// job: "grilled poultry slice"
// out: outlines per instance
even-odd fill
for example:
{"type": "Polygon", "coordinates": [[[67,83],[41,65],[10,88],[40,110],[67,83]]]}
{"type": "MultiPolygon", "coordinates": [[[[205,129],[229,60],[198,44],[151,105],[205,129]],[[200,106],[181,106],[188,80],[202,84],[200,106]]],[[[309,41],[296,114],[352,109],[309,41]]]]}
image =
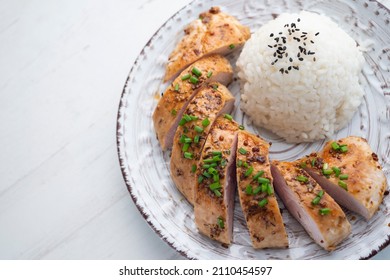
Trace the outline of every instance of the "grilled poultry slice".
{"type": "Polygon", "coordinates": [[[213,55],[204,58],[196,62],[184,70],[172,83],[166,90],[160,100],[153,114],[153,119],[154,125],[158,139],[163,150],[166,150],[172,147],[174,134],[181,119],[184,111],[188,104],[198,91],[200,87],[210,82],[219,82],[227,86],[232,81],[233,71],[229,61],[225,58],[219,55],[213,55]]]}
{"type": "Polygon", "coordinates": [[[172,79],[181,71],[186,67],[204,56],[212,54],[218,54],[225,55],[241,47],[250,37],[250,29],[240,24],[237,19],[232,16],[222,13],[218,7],[213,7],[208,11],[200,14],[199,18],[189,24],[184,30],[185,34],[184,36],[170,55],[168,61],[166,68],[166,73],[164,81],[168,81],[172,79]]]}
{"type": "Polygon", "coordinates": [[[195,201],[194,206],[195,222],[200,232],[209,237],[225,244],[230,244],[232,239],[234,198],[236,188],[235,159],[237,139],[236,135],[240,127],[233,119],[222,117],[217,118],[212,127],[207,138],[199,161],[197,167],[196,174],[195,201]]]}
{"type": "Polygon", "coordinates": [[[304,228],[314,241],[320,246],[327,250],[331,251],[335,249],[338,244],[348,237],[351,231],[351,226],[341,208],[307,173],[300,167],[299,163],[272,161],[271,169],[274,180],[274,186],[276,191],[286,207],[295,218],[304,228]]]}
{"type": "Polygon", "coordinates": [[[382,202],[387,183],[385,176],[378,161],[377,155],[373,152],[365,139],[360,137],[351,136],[337,141],[329,141],[324,148],[319,154],[313,153],[301,160],[302,164],[307,172],[341,205],[354,212],[359,214],[368,220],[372,217],[379,207],[382,202]]]}
{"type": "Polygon", "coordinates": [[[238,131],[238,140],[236,156],[238,191],[240,202],[248,227],[251,240],[254,248],[284,248],[288,247],[288,239],[272,185],[273,181],[270,168],[269,155],[269,144],[262,139],[246,131],[238,131]]]}
{"type": "Polygon", "coordinates": [[[176,186],[192,205],[194,202],[196,179],[195,174],[196,167],[201,155],[202,150],[211,126],[218,116],[231,111],[234,105],[235,99],[224,85],[217,83],[213,83],[208,86],[201,89],[199,91],[187,107],[177,129],[174,138],[170,166],[171,176],[176,186]]]}

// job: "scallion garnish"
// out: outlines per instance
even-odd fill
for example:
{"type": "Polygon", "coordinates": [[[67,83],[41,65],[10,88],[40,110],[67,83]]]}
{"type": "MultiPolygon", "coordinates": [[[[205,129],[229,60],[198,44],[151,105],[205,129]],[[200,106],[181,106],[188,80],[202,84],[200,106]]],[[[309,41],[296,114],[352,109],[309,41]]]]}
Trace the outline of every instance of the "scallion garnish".
{"type": "Polygon", "coordinates": [[[212,155],[215,156],[222,156],[222,152],[220,151],[212,151],[212,155]]]}
{"type": "Polygon", "coordinates": [[[225,118],[231,121],[233,120],[233,117],[229,114],[224,114],[224,118],[225,118]]]}
{"type": "Polygon", "coordinates": [[[316,196],[311,202],[311,204],[316,205],[320,202],[321,198],[322,197],[316,196]]]}
{"type": "Polygon", "coordinates": [[[224,227],[225,227],[223,218],[221,216],[217,218],[217,222],[218,226],[222,229],[224,229],[224,227]]]}
{"type": "Polygon", "coordinates": [[[319,209],[319,213],[322,215],[326,215],[330,213],[331,211],[331,209],[329,208],[321,208],[323,209],[319,209]]]}
{"type": "Polygon", "coordinates": [[[241,130],[245,130],[245,127],[242,125],[240,125],[239,128],[241,130]]]}
{"type": "Polygon", "coordinates": [[[242,160],[238,160],[237,165],[239,167],[241,167],[243,163],[243,161],[242,160]]]}
{"type": "Polygon", "coordinates": [[[257,179],[258,183],[263,184],[269,184],[270,182],[271,181],[267,178],[260,177],[257,179]]]}
{"type": "Polygon", "coordinates": [[[202,73],[198,68],[194,67],[192,69],[192,73],[198,77],[199,77],[203,74],[202,73]]]}
{"type": "Polygon", "coordinates": [[[229,47],[229,49],[234,49],[235,47],[235,45],[234,44],[230,44],[229,47]]]}
{"type": "Polygon", "coordinates": [[[252,175],[253,170],[254,170],[253,166],[250,166],[246,171],[244,175],[246,176],[244,177],[248,177],[251,173],[252,175]]]}
{"type": "Polygon", "coordinates": [[[301,162],[300,165],[301,168],[306,168],[307,166],[306,162],[301,162]]]}
{"type": "Polygon", "coordinates": [[[347,191],[348,190],[347,186],[347,182],[346,184],[345,182],[340,180],[339,182],[338,180],[338,185],[347,191]]]}
{"type": "Polygon", "coordinates": [[[262,184],[261,185],[261,191],[263,192],[267,192],[268,188],[268,183],[264,183],[262,184]]]}
{"type": "Polygon", "coordinates": [[[197,167],[194,163],[191,168],[191,172],[194,173],[196,172],[197,168],[197,167]]]}
{"type": "Polygon", "coordinates": [[[258,180],[258,178],[262,176],[264,173],[264,171],[262,170],[258,172],[258,174],[257,172],[253,178],[253,180],[258,180]]]}
{"type": "Polygon", "coordinates": [[[213,72],[211,71],[210,70],[207,74],[207,78],[210,78],[212,76],[213,72]]]}
{"type": "Polygon", "coordinates": [[[207,127],[210,123],[210,120],[207,118],[202,121],[202,125],[203,127],[207,127]]]}
{"type": "Polygon", "coordinates": [[[262,188],[263,187],[260,186],[256,187],[253,191],[253,193],[254,195],[259,193],[262,189],[262,188]]]}
{"type": "Polygon", "coordinates": [[[329,175],[333,173],[333,170],[331,169],[323,169],[322,173],[325,175],[329,175]]]}
{"type": "Polygon", "coordinates": [[[213,84],[212,87],[215,91],[216,90],[218,89],[218,85],[217,84],[213,84]]]}
{"type": "Polygon", "coordinates": [[[324,191],[322,190],[320,190],[317,195],[317,196],[322,197],[324,193],[324,191]]]}
{"type": "Polygon", "coordinates": [[[198,135],[194,136],[194,143],[199,143],[200,137],[201,136],[198,135]]]}
{"type": "Polygon", "coordinates": [[[193,159],[193,154],[190,152],[184,152],[184,158],[189,159],[193,159]]]}
{"type": "Polygon", "coordinates": [[[184,144],[185,142],[186,137],[187,139],[186,135],[183,134],[183,136],[182,134],[179,140],[180,143],[184,144]]]}
{"type": "Polygon", "coordinates": [[[273,186],[272,188],[271,184],[267,184],[267,193],[268,195],[272,195],[274,193],[273,186]]]}
{"type": "Polygon", "coordinates": [[[202,182],[204,178],[201,174],[198,178],[198,182],[199,184],[202,183],[202,182]]]}
{"type": "Polygon", "coordinates": [[[339,176],[341,173],[341,169],[337,167],[332,167],[332,169],[335,175],[335,177],[339,177],[339,176]]]}
{"type": "Polygon", "coordinates": [[[195,126],[194,129],[196,132],[201,133],[205,130],[203,128],[199,126],[195,126]]]}
{"type": "Polygon", "coordinates": [[[224,159],[222,159],[221,164],[222,167],[225,167],[227,165],[227,161],[224,159]]]}
{"type": "Polygon", "coordinates": [[[216,174],[219,172],[217,170],[212,167],[211,166],[208,170],[208,173],[212,174],[216,174]]]}
{"type": "Polygon", "coordinates": [[[205,171],[205,173],[204,171],[202,175],[207,178],[211,178],[212,176],[212,175],[205,171]]]}
{"type": "Polygon", "coordinates": [[[304,183],[308,182],[308,178],[306,176],[300,175],[296,177],[296,180],[300,182],[304,182],[304,183]]]}
{"type": "Polygon", "coordinates": [[[222,194],[221,193],[217,188],[215,191],[214,189],[214,193],[217,197],[221,197],[222,194]]]}
{"type": "Polygon", "coordinates": [[[185,81],[183,80],[188,80],[191,76],[189,73],[184,75],[181,77],[181,81],[182,80],[185,81]]]}
{"type": "Polygon", "coordinates": [[[332,142],[331,145],[332,149],[337,151],[337,149],[338,151],[340,147],[337,142],[332,142]]]}
{"type": "Polygon", "coordinates": [[[187,152],[190,146],[190,144],[188,143],[184,143],[183,148],[182,146],[182,151],[185,152],[187,152]]]}
{"type": "Polygon", "coordinates": [[[174,109],[171,110],[171,115],[176,116],[177,115],[177,111],[174,109]]]}
{"type": "Polygon", "coordinates": [[[328,163],[324,163],[323,166],[323,170],[329,169],[327,168],[329,167],[328,163]]]}
{"type": "Polygon", "coordinates": [[[245,190],[246,194],[250,195],[253,194],[253,189],[251,185],[248,185],[245,190]]]}
{"type": "Polygon", "coordinates": [[[316,163],[316,159],[314,157],[311,161],[311,166],[314,167],[316,163]]]}
{"type": "Polygon", "coordinates": [[[261,207],[263,207],[268,204],[268,199],[265,198],[263,199],[260,201],[259,201],[258,205],[261,207]]]}
{"type": "Polygon", "coordinates": [[[342,145],[340,146],[340,150],[343,154],[344,153],[348,152],[348,148],[347,145],[342,145]]]}
{"type": "Polygon", "coordinates": [[[240,154],[245,155],[247,154],[247,151],[242,147],[240,147],[238,151],[239,151],[240,154]]]}
{"type": "Polygon", "coordinates": [[[177,83],[174,88],[174,89],[177,93],[179,90],[179,84],[177,83]]]}
{"type": "Polygon", "coordinates": [[[215,182],[219,182],[220,180],[220,178],[218,174],[214,174],[213,177],[213,181],[215,182]]]}
{"type": "Polygon", "coordinates": [[[342,180],[347,180],[348,178],[348,174],[341,174],[340,176],[339,174],[339,179],[342,180]]]}
{"type": "Polygon", "coordinates": [[[192,84],[196,84],[200,81],[199,80],[197,77],[193,76],[192,75],[189,79],[189,80],[192,84]]]}

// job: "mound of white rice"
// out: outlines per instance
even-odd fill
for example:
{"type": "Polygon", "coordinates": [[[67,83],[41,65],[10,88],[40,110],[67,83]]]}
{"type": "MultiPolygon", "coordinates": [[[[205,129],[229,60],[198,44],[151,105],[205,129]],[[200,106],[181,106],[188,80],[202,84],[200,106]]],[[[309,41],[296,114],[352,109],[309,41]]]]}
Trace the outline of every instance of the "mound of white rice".
{"type": "Polygon", "coordinates": [[[359,83],[359,79],[364,59],[354,40],[345,32],[327,17],[307,12],[302,12],[298,14],[283,14],[263,26],[252,35],[251,39],[247,41],[237,62],[241,88],[241,108],[249,117],[255,125],[267,128],[290,142],[312,141],[329,137],[348,123],[361,103],[364,92],[359,83]]]}

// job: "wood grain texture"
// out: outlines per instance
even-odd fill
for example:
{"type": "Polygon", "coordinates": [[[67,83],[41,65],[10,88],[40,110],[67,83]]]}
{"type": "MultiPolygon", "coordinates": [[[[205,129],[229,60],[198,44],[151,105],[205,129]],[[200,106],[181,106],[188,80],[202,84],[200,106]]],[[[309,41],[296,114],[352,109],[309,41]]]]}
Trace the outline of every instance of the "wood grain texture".
{"type": "MultiPolygon", "coordinates": [[[[115,131],[117,111],[121,92],[131,66],[149,39],[162,24],[191,0],[164,1],[160,0],[144,0],[136,1],[120,0],[99,2],[88,0],[55,1],[43,0],[20,1],[2,0],[0,8],[0,125],[2,132],[0,139],[0,259],[178,259],[183,258],[159,238],[144,220],[129,196],[120,171],[116,149],[115,131]]],[[[390,259],[390,247],[373,257],[379,259],[390,259]]],[[[382,0],[386,6],[390,6],[390,0],[382,0]]]]}

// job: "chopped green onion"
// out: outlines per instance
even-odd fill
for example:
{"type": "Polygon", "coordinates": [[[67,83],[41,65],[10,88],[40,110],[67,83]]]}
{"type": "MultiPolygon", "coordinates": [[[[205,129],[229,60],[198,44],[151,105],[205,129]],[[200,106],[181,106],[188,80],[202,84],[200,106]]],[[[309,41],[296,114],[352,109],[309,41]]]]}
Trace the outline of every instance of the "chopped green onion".
{"type": "Polygon", "coordinates": [[[188,128],[186,127],[184,127],[183,130],[184,133],[188,133],[188,128]]]}
{"type": "Polygon", "coordinates": [[[323,209],[319,209],[319,213],[322,215],[326,215],[330,213],[331,211],[331,209],[329,208],[321,208],[323,209]]]}
{"type": "Polygon", "coordinates": [[[246,176],[244,177],[248,177],[251,173],[252,175],[253,170],[254,170],[253,166],[250,166],[246,171],[244,175],[246,176]]]}
{"type": "Polygon", "coordinates": [[[241,167],[243,163],[243,161],[242,160],[238,160],[237,165],[239,167],[241,167]]]}
{"type": "Polygon", "coordinates": [[[321,198],[324,194],[324,191],[322,190],[320,190],[317,195],[317,196],[321,198]]]}
{"type": "Polygon", "coordinates": [[[189,143],[185,143],[182,148],[183,153],[184,152],[187,152],[190,146],[190,144],[189,143]]]}
{"type": "Polygon", "coordinates": [[[221,155],[215,155],[217,156],[213,156],[212,160],[215,162],[220,161],[222,160],[221,155]]]}
{"type": "Polygon", "coordinates": [[[261,184],[269,184],[270,182],[271,181],[267,178],[260,177],[256,180],[261,184]]]}
{"type": "Polygon", "coordinates": [[[179,90],[179,84],[177,83],[174,88],[174,89],[177,93],[179,90]]]}
{"type": "Polygon", "coordinates": [[[200,81],[199,80],[197,77],[193,76],[192,75],[189,79],[189,80],[192,84],[196,84],[200,81]]]}
{"type": "Polygon", "coordinates": [[[268,188],[268,183],[264,183],[262,184],[261,185],[261,191],[263,192],[267,192],[268,188]]]}
{"type": "Polygon", "coordinates": [[[171,110],[171,115],[176,116],[177,115],[177,111],[174,109],[171,110]]]}
{"type": "Polygon", "coordinates": [[[218,89],[218,85],[217,84],[213,84],[212,87],[215,91],[216,90],[218,89]]]}
{"type": "Polygon", "coordinates": [[[230,44],[229,47],[229,49],[234,49],[235,47],[235,45],[234,44],[230,44]]]}
{"type": "Polygon", "coordinates": [[[219,190],[214,190],[214,194],[218,197],[221,197],[222,194],[221,193],[219,190]]]}
{"type": "Polygon", "coordinates": [[[220,180],[220,178],[218,174],[214,174],[213,177],[213,181],[215,182],[219,182],[220,180]]]}
{"type": "Polygon", "coordinates": [[[190,137],[186,137],[184,140],[185,143],[192,143],[192,139],[190,137]]]}
{"type": "Polygon", "coordinates": [[[187,122],[189,122],[193,120],[191,116],[186,114],[183,116],[183,119],[187,122]]]}
{"type": "Polygon", "coordinates": [[[247,162],[243,162],[243,167],[248,168],[249,166],[247,162]]]}
{"type": "Polygon", "coordinates": [[[197,167],[194,163],[191,168],[191,172],[194,173],[196,172],[197,168],[197,167]]]}
{"type": "Polygon", "coordinates": [[[190,115],[189,117],[191,118],[191,121],[194,121],[199,119],[199,117],[190,115]]]}
{"type": "Polygon", "coordinates": [[[221,166],[224,167],[227,165],[227,162],[224,158],[221,162],[221,166]]]}
{"type": "Polygon", "coordinates": [[[340,147],[337,142],[332,142],[331,145],[332,149],[335,150],[339,150],[340,148],[340,147]]]}
{"type": "Polygon", "coordinates": [[[328,163],[324,163],[323,166],[323,170],[329,169],[327,168],[329,167],[328,163]]]}
{"type": "Polygon", "coordinates": [[[194,137],[194,143],[199,143],[200,137],[201,136],[197,135],[194,137]]]}
{"type": "Polygon", "coordinates": [[[325,175],[329,175],[333,173],[333,170],[331,169],[325,169],[321,172],[325,175]]]}
{"type": "Polygon", "coordinates": [[[268,204],[268,199],[265,198],[263,199],[260,201],[259,201],[258,205],[261,207],[263,207],[268,204]]]}
{"type": "Polygon", "coordinates": [[[270,185],[272,184],[267,184],[267,191],[268,195],[272,195],[274,192],[274,190],[272,186],[270,185]]]}
{"type": "Polygon", "coordinates": [[[247,192],[245,193],[249,195],[253,194],[253,189],[251,185],[248,185],[246,188],[245,192],[247,192]]]}
{"type": "Polygon", "coordinates": [[[341,174],[339,177],[340,180],[347,180],[349,176],[347,175],[349,174],[341,174]]]}
{"type": "Polygon", "coordinates": [[[254,195],[260,193],[258,192],[262,191],[262,187],[260,186],[256,187],[253,191],[253,193],[254,195]]]}
{"type": "Polygon", "coordinates": [[[198,178],[198,182],[199,184],[202,183],[202,182],[204,178],[201,174],[198,178]]]}
{"type": "Polygon", "coordinates": [[[341,169],[337,167],[332,167],[333,172],[334,172],[336,177],[340,177],[339,176],[341,173],[341,169]]]}
{"type": "Polygon", "coordinates": [[[179,123],[179,126],[182,126],[188,122],[183,118],[182,118],[179,123]]]}
{"type": "Polygon", "coordinates": [[[304,182],[304,183],[308,182],[308,178],[306,176],[300,175],[296,177],[296,180],[300,182],[304,182]]]}
{"type": "Polygon", "coordinates": [[[183,136],[182,134],[179,140],[180,143],[184,144],[185,142],[186,137],[187,139],[186,135],[183,134],[183,136]]]}
{"type": "Polygon", "coordinates": [[[213,190],[217,190],[221,188],[221,184],[218,182],[214,182],[216,183],[212,183],[210,186],[210,190],[215,191],[213,190]]]}
{"type": "Polygon", "coordinates": [[[189,73],[184,75],[181,77],[181,81],[182,80],[185,81],[183,80],[188,80],[191,76],[189,73]]]}
{"type": "Polygon", "coordinates": [[[193,154],[190,152],[184,152],[184,157],[187,159],[193,159],[193,154]]]}
{"type": "Polygon", "coordinates": [[[258,174],[257,172],[253,178],[253,180],[258,180],[258,178],[262,176],[264,173],[264,171],[262,170],[258,172],[258,174]]]}
{"type": "Polygon", "coordinates": [[[301,168],[306,168],[307,166],[306,162],[301,162],[300,165],[301,168]]]}
{"type": "Polygon", "coordinates": [[[346,145],[342,145],[341,147],[340,145],[340,150],[343,154],[344,153],[348,152],[348,147],[346,145]]]}
{"type": "Polygon", "coordinates": [[[207,178],[211,178],[213,176],[207,172],[203,172],[203,176],[207,178]]]}
{"type": "Polygon", "coordinates": [[[343,181],[339,181],[338,184],[339,186],[346,190],[348,190],[347,185],[348,184],[343,181]]]}
{"type": "Polygon", "coordinates": [[[242,125],[240,125],[239,128],[241,130],[245,130],[245,127],[242,125]]]}
{"type": "Polygon", "coordinates": [[[213,72],[211,71],[210,70],[207,74],[207,78],[210,78],[212,76],[213,72]]]}
{"type": "Polygon", "coordinates": [[[247,154],[247,152],[244,148],[240,147],[242,148],[238,148],[240,149],[238,150],[240,154],[245,155],[247,154]]]}
{"type": "Polygon", "coordinates": [[[212,174],[216,174],[219,172],[217,170],[212,167],[211,166],[208,170],[208,173],[212,174]]]}
{"type": "Polygon", "coordinates": [[[207,118],[202,121],[202,125],[203,127],[207,127],[210,123],[210,122],[208,118],[207,118]]]}
{"type": "Polygon", "coordinates": [[[200,77],[202,74],[200,70],[198,68],[194,67],[192,69],[192,73],[198,77],[200,77]]]}
{"type": "Polygon", "coordinates": [[[205,130],[203,128],[199,126],[195,126],[194,129],[196,132],[201,133],[205,130]]]}
{"type": "Polygon", "coordinates": [[[224,114],[224,118],[225,118],[231,121],[233,120],[233,117],[229,114],[224,114]]]}
{"type": "Polygon", "coordinates": [[[311,166],[314,167],[316,163],[316,159],[315,158],[311,160],[311,166]]]}
{"type": "Polygon", "coordinates": [[[224,229],[225,225],[224,224],[223,218],[222,217],[218,217],[217,219],[217,223],[220,228],[223,229],[224,229]]]}
{"type": "Polygon", "coordinates": [[[222,152],[220,151],[213,151],[212,154],[214,156],[222,156],[222,152]]]}
{"type": "Polygon", "coordinates": [[[322,197],[316,196],[311,202],[311,204],[316,205],[320,202],[321,198],[322,197]]]}

